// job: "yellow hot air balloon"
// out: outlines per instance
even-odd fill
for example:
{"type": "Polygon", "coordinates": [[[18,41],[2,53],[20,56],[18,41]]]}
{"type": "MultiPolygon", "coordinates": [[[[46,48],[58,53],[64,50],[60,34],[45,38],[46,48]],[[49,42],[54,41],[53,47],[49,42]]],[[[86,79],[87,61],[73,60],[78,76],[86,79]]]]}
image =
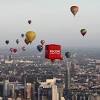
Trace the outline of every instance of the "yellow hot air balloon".
{"type": "Polygon", "coordinates": [[[36,33],[32,31],[28,31],[26,34],[26,37],[30,44],[31,42],[32,44],[32,42],[36,37],[36,33]]]}

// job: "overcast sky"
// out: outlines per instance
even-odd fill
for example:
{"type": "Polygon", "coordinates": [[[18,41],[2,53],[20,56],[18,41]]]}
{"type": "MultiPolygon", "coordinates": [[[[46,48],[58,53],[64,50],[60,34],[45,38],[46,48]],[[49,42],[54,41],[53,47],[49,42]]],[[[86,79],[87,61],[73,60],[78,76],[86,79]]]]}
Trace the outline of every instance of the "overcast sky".
{"type": "Polygon", "coordinates": [[[31,45],[37,45],[41,39],[44,39],[48,45],[48,43],[57,43],[62,45],[66,47],[100,47],[100,4],[100,0],[0,0],[0,45],[3,46],[4,46],[4,41],[7,39],[11,41],[12,43],[9,45],[15,45],[14,40],[18,38],[21,39],[20,35],[30,30],[35,31],[37,34],[37,36],[33,44],[31,45]],[[80,9],[79,10],[79,11],[75,17],[74,18],[71,12],[70,11],[70,7],[73,5],[78,5],[80,9]],[[81,28],[85,28],[87,29],[87,33],[84,39],[80,33],[80,30],[81,28]],[[32,24],[30,26],[27,22],[29,18],[30,19],[32,20],[32,24]]]}

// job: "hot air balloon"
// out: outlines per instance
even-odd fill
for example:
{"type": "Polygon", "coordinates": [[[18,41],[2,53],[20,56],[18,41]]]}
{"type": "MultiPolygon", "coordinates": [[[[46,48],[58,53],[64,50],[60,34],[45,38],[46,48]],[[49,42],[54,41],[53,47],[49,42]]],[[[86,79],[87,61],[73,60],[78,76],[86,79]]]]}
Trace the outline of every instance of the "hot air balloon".
{"type": "Polygon", "coordinates": [[[86,29],[81,29],[80,31],[83,36],[86,36],[84,35],[88,32],[87,31],[86,29]]]}
{"type": "Polygon", "coordinates": [[[13,53],[16,53],[17,51],[17,49],[15,47],[13,50],[13,53]]]}
{"type": "Polygon", "coordinates": [[[69,52],[65,52],[65,54],[66,58],[70,58],[71,57],[71,53],[69,52]]]}
{"type": "Polygon", "coordinates": [[[8,45],[9,44],[9,40],[7,40],[4,42],[8,45]]]}
{"type": "Polygon", "coordinates": [[[45,42],[45,40],[42,40],[40,42],[43,46],[45,42]]]}
{"type": "Polygon", "coordinates": [[[10,50],[12,53],[16,53],[17,51],[17,49],[15,48],[10,48],[10,50]]]}
{"type": "Polygon", "coordinates": [[[13,48],[10,48],[10,51],[13,52],[13,48]]]}
{"type": "Polygon", "coordinates": [[[43,46],[42,45],[38,45],[37,48],[37,49],[40,53],[43,49],[43,46]]]}
{"type": "Polygon", "coordinates": [[[26,51],[26,49],[23,45],[22,50],[22,51],[26,51]]]}
{"type": "Polygon", "coordinates": [[[21,34],[22,39],[24,36],[24,34],[21,34]]]}
{"type": "Polygon", "coordinates": [[[19,44],[19,39],[16,39],[16,43],[19,44]]]}
{"type": "Polygon", "coordinates": [[[30,25],[32,21],[30,20],[28,20],[28,22],[30,25]]]}
{"type": "Polygon", "coordinates": [[[77,13],[79,9],[79,7],[77,6],[71,6],[70,11],[71,9],[72,14],[75,16],[77,13]]]}
{"type": "Polygon", "coordinates": [[[32,42],[36,37],[36,33],[31,31],[28,31],[26,34],[26,39],[30,42],[28,43],[32,43],[32,42]]]}
{"type": "Polygon", "coordinates": [[[61,60],[62,60],[61,49],[61,45],[53,44],[48,44],[50,45],[46,45],[45,48],[45,58],[50,59],[53,63],[56,59],[61,60]]]}
{"type": "Polygon", "coordinates": [[[24,41],[28,46],[29,42],[27,38],[26,37],[24,41]]]}

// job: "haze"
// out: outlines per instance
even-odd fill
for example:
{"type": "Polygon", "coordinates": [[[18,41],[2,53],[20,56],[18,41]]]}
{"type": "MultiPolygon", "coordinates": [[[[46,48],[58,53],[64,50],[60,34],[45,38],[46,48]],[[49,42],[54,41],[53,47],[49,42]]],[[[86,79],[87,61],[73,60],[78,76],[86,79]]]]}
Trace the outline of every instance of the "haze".
{"type": "Polygon", "coordinates": [[[100,39],[100,20],[99,22],[100,16],[100,8],[99,10],[100,4],[100,0],[0,0],[0,46],[6,46],[4,42],[7,39],[11,41],[11,44],[9,45],[15,46],[16,43],[13,41],[18,38],[21,40],[22,40],[20,36],[21,34],[31,30],[35,31],[37,34],[36,40],[33,42],[32,46],[37,45],[41,39],[43,39],[47,42],[45,43],[57,43],[62,45],[65,47],[99,47],[100,39]],[[70,11],[70,7],[73,5],[78,5],[80,9],[76,16],[74,17],[70,11]],[[88,31],[85,37],[84,37],[80,34],[80,30],[81,28],[85,28],[88,31]],[[26,22],[30,19],[32,20],[32,24],[30,25],[26,22]]]}

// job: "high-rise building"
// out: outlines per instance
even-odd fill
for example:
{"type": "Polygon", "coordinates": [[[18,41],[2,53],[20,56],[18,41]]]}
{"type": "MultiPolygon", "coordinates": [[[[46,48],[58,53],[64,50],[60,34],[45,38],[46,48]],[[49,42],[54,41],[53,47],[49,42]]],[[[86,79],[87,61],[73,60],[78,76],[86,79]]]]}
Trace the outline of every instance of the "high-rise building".
{"type": "Polygon", "coordinates": [[[97,95],[93,96],[95,95],[90,95],[88,99],[89,100],[100,100],[100,95],[97,95]]]}
{"type": "Polygon", "coordinates": [[[16,100],[22,100],[22,98],[21,97],[17,97],[16,100]]]}
{"type": "Polygon", "coordinates": [[[65,100],[65,98],[63,97],[61,97],[61,100],[65,100]]]}
{"type": "Polygon", "coordinates": [[[3,83],[0,83],[0,97],[3,97],[3,83]]]}
{"type": "Polygon", "coordinates": [[[36,97],[35,92],[36,94],[35,87],[35,83],[33,83],[32,86],[32,100],[37,100],[36,97]]]}
{"type": "Polygon", "coordinates": [[[99,70],[100,70],[100,60],[96,60],[96,69],[99,70]]]}
{"type": "Polygon", "coordinates": [[[59,94],[57,88],[57,86],[56,85],[52,85],[52,100],[59,100],[59,94]]]}
{"type": "Polygon", "coordinates": [[[90,95],[88,99],[89,100],[95,100],[95,97],[92,95],[90,95]]]}
{"type": "Polygon", "coordinates": [[[65,77],[65,88],[67,91],[70,87],[70,76],[71,78],[70,74],[70,70],[71,62],[67,62],[67,67],[65,77]]]}
{"type": "Polygon", "coordinates": [[[2,96],[1,98],[0,96],[0,100],[3,100],[2,96]]]}
{"type": "Polygon", "coordinates": [[[65,100],[70,100],[71,98],[70,86],[71,80],[71,72],[70,74],[71,62],[69,58],[67,61],[67,66],[66,64],[67,69],[66,67],[65,81],[65,85],[64,94],[65,100]]]}
{"type": "Polygon", "coordinates": [[[59,100],[61,100],[61,97],[63,97],[63,93],[64,87],[63,80],[61,79],[56,79],[56,83],[59,95],[59,100]]]}
{"type": "Polygon", "coordinates": [[[73,95],[72,98],[72,100],[77,100],[77,95],[73,95]]]}
{"type": "Polygon", "coordinates": [[[70,76],[73,77],[74,77],[75,73],[75,66],[74,61],[71,62],[70,71],[70,76]]]}
{"type": "Polygon", "coordinates": [[[12,98],[8,98],[8,100],[15,100],[12,98]]]}
{"type": "Polygon", "coordinates": [[[34,99],[31,100],[38,100],[39,95],[38,97],[39,94],[38,91],[40,84],[37,80],[35,83],[34,81],[33,88],[33,94],[32,98],[34,99]]]}
{"type": "Polygon", "coordinates": [[[26,91],[27,97],[26,95],[27,99],[27,100],[31,100],[32,96],[32,84],[31,83],[27,83],[26,87],[26,91]]]}
{"type": "Polygon", "coordinates": [[[3,98],[6,100],[6,99],[10,94],[9,84],[9,80],[4,80],[3,93],[3,98]]]}
{"type": "MultiPolygon", "coordinates": [[[[46,82],[41,82],[41,84],[38,89],[38,100],[61,100],[61,96],[63,98],[60,94],[59,90],[56,84],[56,79],[48,79],[50,80],[46,80],[46,82]]],[[[62,100],[63,100],[63,99],[62,98],[62,100]]]]}
{"type": "Polygon", "coordinates": [[[47,85],[43,86],[40,86],[38,89],[38,100],[52,100],[52,88],[49,86],[45,86],[47,85]]]}

